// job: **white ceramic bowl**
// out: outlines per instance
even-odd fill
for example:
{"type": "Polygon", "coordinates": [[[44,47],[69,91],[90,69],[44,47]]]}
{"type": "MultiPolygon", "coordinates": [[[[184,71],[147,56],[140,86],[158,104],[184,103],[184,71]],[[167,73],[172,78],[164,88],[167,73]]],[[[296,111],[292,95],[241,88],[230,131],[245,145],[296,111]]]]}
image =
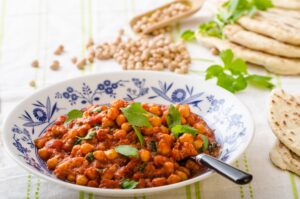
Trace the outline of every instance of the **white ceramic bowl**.
{"type": "Polygon", "coordinates": [[[240,156],[245,150],[249,144],[253,136],[253,122],[247,109],[234,95],[219,87],[201,81],[195,77],[156,72],[135,71],[137,72],[119,72],[100,74],[77,78],[59,83],[41,90],[24,100],[17,106],[13,110],[7,117],[4,125],[3,138],[4,145],[11,157],[24,168],[36,175],[53,182],[67,187],[73,189],[86,191],[101,195],[122,197],[159,192],[181,187],[204,179],[210,176],[213,172],[209,171],[191,179],[175,184],[152,188],[125,190],[107,189],[86,187],[73,184],[59,180],[49,171],[44,163],[37,154],[37,150],[34,145],[34,140],[44,133],[45,129],[53,123],[58,116],[64,114],[72,109],[79,109],[90,103],[94,103],[105,104],[114,99],[122,99],[162,104],[181,103],[190,105],[193,111],[201,116],[215,132],[217,142],[221,144],[222,148],[219,159],[230,164],[240,156]]]}

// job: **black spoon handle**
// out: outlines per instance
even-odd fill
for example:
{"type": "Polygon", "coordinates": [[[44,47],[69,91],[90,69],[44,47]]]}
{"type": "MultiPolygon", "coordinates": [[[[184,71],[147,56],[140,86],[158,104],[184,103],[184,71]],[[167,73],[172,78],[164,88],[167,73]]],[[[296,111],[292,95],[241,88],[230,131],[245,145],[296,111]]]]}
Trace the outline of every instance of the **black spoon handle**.
{"type": "Polygon", "coordinates": [[[212,157],[205,154],[199,154],[193,159],[197,160],[195,161],[202,164],[209,168],[214,170],[218,173],[237,184],[241,184],[241,185],[245,184],[250,183],[252,179],[252,175],[233,167],[217,159],[212,157]]]}

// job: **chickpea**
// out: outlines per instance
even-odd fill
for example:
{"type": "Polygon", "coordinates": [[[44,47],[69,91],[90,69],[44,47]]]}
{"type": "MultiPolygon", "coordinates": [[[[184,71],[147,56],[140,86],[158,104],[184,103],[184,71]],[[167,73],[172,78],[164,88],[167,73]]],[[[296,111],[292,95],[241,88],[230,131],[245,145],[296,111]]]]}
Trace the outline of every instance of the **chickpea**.
{"type": "Polygon", "coordinates": [[[182,180],[186,180],[188,178],[187,174],[181,171],[177,170],[176,169],[175,174],[177,174],[182,180]]]}
{"type": "Polygon", "coordinates": [[[158,153],[162,154],[163,155],[169,155],[170,151],[171,153],[171,148],[169,144],[166,142],[162,140],[160,141],[159,142],[157,148],[158,153]]]}
{"type": "Polygon", "coordinates": [[[161,186],[167,184],[167,181],[165,177],[161,177],[157,178],[155,178],[152,180],[152,184],[155,188],[157,186],[161,186]]]}
{"type": "Polygon", "coordinates": [[[41,137],[43,138],[39,138],[34,141],[36,147],[39,149],[45,146],[46,141],[47,143],[47,138],[41,137]]]}
{"type": "Polygon", "coordinates": [[[181,117],[181,124],[183,125],[187,123],[186,119],[183,117],[181,117]]]}
{"type": "Polygon", "coordinates": [[[165,172],[169,173],[173,173],[174,172],[174,168],[175,166],[173,162],[167,161],[169,162],[165,162],[163,166],[165,172]]]}
{"type": "Polygon", "coordinates": [[[194,128],[195,128],[201,133],[207,132],[206,131],[206,129],[203,123],[199,122],[195,124],[194,123],[194,128]]]}
{"type": "Polygon", "coordinates": [[[184,133],[183,135],[178,138],[178,141],[181,143],[188,142],[189,143],[193,143],[194,139],[192,134],[184,133]]]}
{"type": "Polygon", "coordinates": [[[114,125],[114,122],[106,117],[105,116],[102,120],[102,126],[103,128],[110,127],[114,125]]]}
{"type": "Polygon", "coordinates": [[[112,106],[109,110],[108,108],[107,115],[106,117],[111,120],[113,121],[114,120],[118,117],[119,114],[119,110],[113,107],[112,106]]]}
{"type": "Polygon", "coordinates": [[[92,187],[98,187],[99,185],[97,181],[95,180],[90,180],[87,185],[87,186],[92,187]]]}
{"type": "Polygon", "coordinates": [[[98,173],[95,168],[91,167],[89,168],[87,168],[84,173],[85,177],[86,176],[91,180],[95,180],[97,177],[98,173]]]}
{"type": "Polygon", "coordinates": [[[42,148],[38,150],[38,153],[41,158],[41,159],[46,160],[49,158],[50,154],[51,153],[49,153],[47,148],[42,148]]]}
{"type": "Polygon", "coordinates": [[[158,155],[154,156],[154,157],[153,161],[155,165],[159,166],[164,164],[167,160],[167,158],[161,155],[158,155]]]}
{"type": "Polygon", "coordinates": [[[195,124],[195,115],[194,114],[190,114],[187,118],[188,119],[186,119],[188,124],[192,126],[195,124]]]}
{"type": "Polygon", "coordinates": [[[116,130],[114,134],[114,137],[118,139],[121,139],[126,137],[127,133],[126,131],[122,130],[116,130]]]}
{"type": "Polygon", "coordinates": [[[181,177],[175,174],[172,174],[168,177],[167,182],[169,184],[173,184],[181,181],[181,177]]]}
{"type": "Polygon", "coordinates": [[[118,115],[118,117],[116,118],[116,122],[118,126],[120,126],[127,121],[125,116],[122,114],[118,115]]]}
{"type": "Polygon", "coordinates": [[[76,145],[74,146],[73,147],[71,152],[71,156],[74,156],[72,157],[76,156],[81,147],[80,145],[76,145]]]}
{"type": "Polygon", "coordinates": [[[198,139],[194,141],[193,144],[197,150],[201,148],[203,144],[203,141],[199,139],[198,139]]]}
{"type": "Polygon", "coordinates": [[[86,185],[88,182],[88,178],[84,175],[77,175],[76,178],[76,184],[81,185],[86,185]]]}
{"type": "Polygon", "coordinates": [[[184,116],[182,117],[187,118],[190,114],[190,110],[189,105],[185,104],[184,105],[180,105],[178,111],[180,112],[181,116],[184,116]]]}
{"type": "Polygon", "coordinates": [[[149,112],[158,116],[161,116],[162,112],[160,109],[160,107],[156,105],[153,106],[152,105],[149,109],[149,112]]]}
{"type": "Polygon", "coordinates": [[[118,99],[119,100],[115,100],[110,103],[111,107],[113,107],[117,109],[119,109],[125,106],[125,101],[118,99]]]}
{"type": "Polygon", "coordinates": [[[76,178],[77,177],[73,174],[68,174],[67,179],[67,180],[71,182],[75,182],[76,178]]]}
{"type": "Polygon", "coordinates": [[[85,155],[94,150],[94,146],[88,143],[85,143],[81,145],[81,152],[84,156],[85,155]]]}
{"type": "Polygon", "coordinates": [[[119,156],[117,152],[116,153],[115,149],[110,149],[105,151],[104,151],[106,158],[112,160],[118,157],[119,156]]]}
{"type": "Polygon", "coordinates": [[[140,157],[143,162],[148,162],[151,158],[151,154],[148,150],[144,149],[141,149],[139,152],[140,157]]]}
{"type": "Polygon", "coordinates": [[[130,124],[127,122],[126,122],[121,125],[121,129],[127,132],[128,132],[132,129],[130,124]]]}
{"type": "Polygon", "coordinates": [[[153,127],[160,126],[161,126],[162,121],[161,118],[157,117],[151,117],[149,120],[149,121],[153,127]]]}
{"type": "Polygon", "coordinates": [[[145,135],[149,136],[153,135],[154,131],[155,130],[151,127],[145,127],[141,129],[142,134],[145,135]]]}
{"type": "Polygon", "coordinates": [[[54,158],[50,158],[47,162],[47,166],[50,170],[54,170],[58,163],[58,158],[56,157],[52,157],[54,158]]]}
{"type": "Polygon", "coordinates": [[[104,152],[105,151],[99,150],[96,151],[95,152],[94,150],[93,155],[96,160],[102,161],[106,160],[106,156],[104,152]]]}

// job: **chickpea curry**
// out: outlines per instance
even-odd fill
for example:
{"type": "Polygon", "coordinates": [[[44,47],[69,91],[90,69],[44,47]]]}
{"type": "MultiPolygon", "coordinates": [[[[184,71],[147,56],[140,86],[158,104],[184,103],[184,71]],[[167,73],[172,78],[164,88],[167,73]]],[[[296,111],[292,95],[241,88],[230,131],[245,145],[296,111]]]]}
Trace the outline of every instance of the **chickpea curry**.
{"type": "Polygon", "coordinates": [[[115,100],[108,105],[91,105],[81,110],[73,110],[57,119],[54,124],[46,129],[45,133],[35,140],[35,145],[38,150],[38,154],[48,167],[59,179],[80,185],[94,187],[120,189],[126,189],[156,187],[175,183],[186,180],[202,173],[206,169],[187,157],[205,153],[215,157],[219,155],[220,146],[216,142],[213,132],[201,118],[190,110],[189,105],[164,105],[130,102],[122,100],[115,100]]]}

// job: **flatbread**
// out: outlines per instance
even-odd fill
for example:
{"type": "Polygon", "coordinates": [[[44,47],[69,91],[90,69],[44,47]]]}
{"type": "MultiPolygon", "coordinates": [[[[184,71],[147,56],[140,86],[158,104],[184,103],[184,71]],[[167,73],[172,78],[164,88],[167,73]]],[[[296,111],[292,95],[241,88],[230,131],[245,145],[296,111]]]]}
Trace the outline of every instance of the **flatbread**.
{"type": "Polygon", "coordinates": [[[263,19],[258,16],[251,17],[247,16],[243,16],[238,19],[238,23],[243,27],[248,30],[273,38],[279,41],[280,41],[294,45],[300,45],[300,37],[299,30],[295,28],[282,23],[270,20],[263,19]]]}
{"type": "Polygon", "coordinates": [[[218,38],[214,37],[209,37],[205,36],[197,35],[198,40],[208,47],[210,47],[210,48],[214,47],[221,51],[221,50],[232,49],[236,57],[242,58],[244,60],[250,63],[257,64],[257,65],[265,67],[268,71],[278,74],[285,75],[299,75],[300,73],[300,59],[291,59],[279,57],[258,51],[252,50],[233,43],[228,41],[229,40],[222,40],[218,38]]]}
{"type": "Polygon", "coordinates": [[[260,11],[256,13],[256,16],[260,17],[260,18],[273,21],[280,22],[292,27],[297,28],[300,32],[300,21],[299,17],[298,19],[296,18],[284,15],[280,15],[270,12],[260,11]]]}
{"type": "Polygon", "coordinates": [[[283,43],[268,37],[258,34],[257,33],[248,31],[242,28],[241,26],[237,25],[227,25],[224,29],[224,33],[226,37],[230,41],[251,49],[261,51],[275,55],[293,58],[300,58],[300,45],[299,47],[283,43]]]}
{"type": "Polygon", "coordinates": [[[281,143],[278,141],[273,147],[270,152],[269,154],[270,158],[274,165],[278,167],[283,170],[288,170],[293,172],[298,175],[300,175],[300,157],[293,153],[286,147],[281,143]]]}
{"type": "Polygon", "coordinates": [[[280,141],[288,148],[293,152],[299,156],[300,156],[300,96],[293,96],[286,93],[282,90],[277,89],[272,92],[270,99],[269,118],[269,122],[273,132],[280,141]]]}
{"type": "Polygon", "coordinates": [[[269,8],[267,12],[273,13],[283,16],[287,16],[292,17],[298,19],[300,19],[300,11],[286,10],[278,8],[269,8]]]}
{"type": "Polygon", "coordinates": [[[274,6],[277,7],[290,10],[299,10],[300,12],[300,1],[294,0],[274,0],[272,1],[274,6]]]}

